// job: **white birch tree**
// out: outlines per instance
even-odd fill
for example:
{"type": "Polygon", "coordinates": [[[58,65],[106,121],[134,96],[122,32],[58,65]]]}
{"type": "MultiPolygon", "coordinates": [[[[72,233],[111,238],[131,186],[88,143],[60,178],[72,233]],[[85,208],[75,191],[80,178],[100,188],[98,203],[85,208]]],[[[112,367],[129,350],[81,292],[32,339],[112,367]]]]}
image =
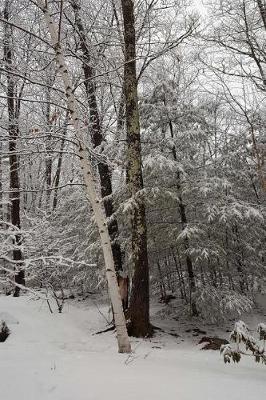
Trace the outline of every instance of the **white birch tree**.
{"type": "Polygon", "coordinates": [[[40,0],[37,1],[38,6],[43,13],[50,35],[52,45],[56,55],[56,59],[66,93],[67,102],[79,148],[78,150],[81,168],[83,175],[87,195],[94,212],[95,218],[99,231],[106,269],[106,273],[110,297],[113,309],[114,319],[117,332],[118,348],[119,352],[124,353],[129,353],[131,348],[127,332],[125,317],[123,312],[121,298],[119,293],[109,233],[105,215],[102,207],[101,200],[97,192],[93,169],[88,157],[88,153],[84,143],[82,123],[80,119],[70,77],[68,71],[63,52],[59,39],[58,31],[49,11],[47,3],[40,0]]]}

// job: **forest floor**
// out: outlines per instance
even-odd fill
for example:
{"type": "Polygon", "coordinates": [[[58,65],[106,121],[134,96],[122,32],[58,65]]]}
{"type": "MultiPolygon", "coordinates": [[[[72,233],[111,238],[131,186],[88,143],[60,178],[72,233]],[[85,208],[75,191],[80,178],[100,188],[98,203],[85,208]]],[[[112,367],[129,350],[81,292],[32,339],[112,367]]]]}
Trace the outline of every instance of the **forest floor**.
{"type": "MultiPolygon", "coordinates": [[[[132,339],[132,355],[118,354],[114,331],[98,335],[92,334],[106,327],[106,322],[95,303],[87,300],[86,303],[73,301],[66,304],[62,314],[49,312],[46,302],[23,296],[19,298],[0,296],[0,320],[4,318],[11,330],[11,334],[5,342],[0,344],[0,400],[89,400],[195,400],[252,400],[257,398],[264,399],[266,394],[266,366],[255,363],[251,357],[244,357],[239,364],[225,365],[218,351],[204,351],[197,343],[202,335],[192,330],[196,327],[210,335],[218,333],[220,337],[228,338],[227,328],[232,329],[233,321],[221,328],[193,322],[187,323],[169,318],[159,319],[159,306],[153,307],[154,323],[175,336],[161,332],[151,339],[142,340],[132,339]]],[[[241,318],[249,323],[252,329],[256,329],[256,324],[266,318],[263,313],[253,313],[241,318]]],[[[100,305],[101,312],[107,313],[106,306],[100,305]]]]}

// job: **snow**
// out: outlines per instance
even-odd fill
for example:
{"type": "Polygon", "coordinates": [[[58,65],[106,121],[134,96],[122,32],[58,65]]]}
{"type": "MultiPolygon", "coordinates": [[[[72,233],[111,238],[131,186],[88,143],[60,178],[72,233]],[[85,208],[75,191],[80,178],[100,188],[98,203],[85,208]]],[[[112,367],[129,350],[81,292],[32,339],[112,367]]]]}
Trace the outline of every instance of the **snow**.
{"type": "Polygon", "coordinates": [[[6,323],[10,325],[11,324],[15,324],[19,323],[18,320],[17,320],[11,315],[9,314],[11,313],[6,312],[2,312],[4,311],[0,312],[0,320],[2,320],[6,322],[6,323]]]}
{"type": "Polygon", "coordinates": [[[1,399],[10,400],[82,400],[135,400],[140,399],[165,400],[225,400],[252,400],[256,398],[265,398],[266,390],[266,366],[255,364],[252,358],[243,359],[239,365],[225,365],[218,352],[201,350],[193,342],[161,334],[151,340],[133,340],[132,345],[135,352],[131,355],[118,354],[114,334],[110,332],[105,334],[93,335],[96,330],[105,328],[105,321],[94,304],[67,304],[62,314],[57,313],[51,314],[45,302],[32,300],[27,297],[16,298],[1,296],[0,301],[0,315],[9,317],[11,334],[5,343],[0,343],[0,387],[1,399]]]}
{"type": "Polygon", "coordinates": [[[263,331],[266,332],[266,324],[262,323],[260,323],[259,322],[257,331],[260,332],[261,329],[263,331]]]}

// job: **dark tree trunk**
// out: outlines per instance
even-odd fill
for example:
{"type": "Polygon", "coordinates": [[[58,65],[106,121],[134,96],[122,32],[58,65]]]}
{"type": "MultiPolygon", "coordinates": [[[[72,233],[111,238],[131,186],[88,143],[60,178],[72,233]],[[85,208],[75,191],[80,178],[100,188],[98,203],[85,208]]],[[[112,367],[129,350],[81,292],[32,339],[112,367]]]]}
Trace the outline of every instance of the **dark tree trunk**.
{"type": "Polygon", "coordinates": [[[134,2],[131,0],[121,0],[122,8],[124,28],[125,54],[124,77],[124,90],[126,110],[126,127],[127,131],[128,161],[128,185],[130,194],[134,203],[131,222],[132,224],[132,248],[133,276],[129,310],[130,322],[130,334],[137,337],[143,337],[151,335],[151,327],[149,319],[149,271],[147,249],[147,235],[145,211],[145,204],[140,192],[143,188],[143,183],[141,159],[141,146],[137,87],[136,66],[136,46],[135,31],[134,2]]]}
{"type": "MultiPolygon", "coordinates": [[[[75,24],[80,40],[80,44],[83,55],[82,58],[83,63],[82,65],[85,79],[84,81],[86,92],[89,109],[89,117],[91,133],[91,140],[94,147],[100,149],[100,147],[104,142],[98,109],[96,93],[95,77],[95,73],[91,63],[91,58],[89,46],[87,39],[85,30],[80,15],[80,2],[77,0],[72,0],[71,3],[75,16],[75,24]]],[[[117,219],[114,215],[114,210],[113,201],[111,197],[112,193],[112,181],[111,172],[108,164],[101,161],[98,164],[98,169],[101,186],[101,194],[104,199],[104,207],[107,218],[110,218],[108,228],[109,233],[112,243],[112,250],[116,271],[122,271],[123,267],[121,247],[119,241],[119,231],[117,219]]]]}
{"type": "Polygon", "coordinates": [[[246,279],[246,275],[244,271],[243,261],[243,257],[241,257],[241,246],[238,232],[238,228],[236,224],[234,224],[232,228],[233,238],[234,248],[236,259],[236,267],[238,276],[239,286],[240,291],[243,295],[245,292],[245,285],[247,281],[246,279]]]}
{"type": "MultiPolygon", "coordinates": [[[[52,136],[51,138],[52,130],[51,108],[50,99],[50,88],[48,88],[47,91],[46,99],[47,103],[46,108],[46,118],[47,130],[45,144],[46,148],[45,169],[46,192],[46,205],[48,212],[50,209],[50,198],[51,194],[52,174],[52,165],[51,146],[51,142],[52,136]]],[[[49,80],[47,84],[50,84],[49,80]]]]}
{"type": "MultiPolygon", "coordinates": [[[[194,272],[193,263],[191,257],[189,253],[190,246],[188,237],[186,236],[184,240],[184,247],[186,255],[185,257],[188,275],[190,295],[190,302],[191,314],[197,317],[198,313],[194,296],[196,288],[194,272]]],[[[181,180],[180,173],[177,173],[177,189],[179,193],[178,196],[178,205],[181,222],[182,231],[186,228],[187,224],[186,208],[182,198],[181,189],[181,180]]],[[[170,119],[169,125],[171,137],[174,138],[174,133],[172,121],[170,119]]],[[[177,162],[177,156],[175,144],[172,149],[173,159],[177,162]]]]}
{"type": "Polygon", "coordinates": [[[61,141],[60,147],[60,151],[54,179],[54,187],[55,187],[54,191],[53,206],[53,210],[55,210],[57,206],[58,200],[58,188],[59,186],[61,173],[63,160],[63,152],[65,144],[65,137],[67,132],[68,118],[68,114],[67,112],[65,119],[63,129],[63,137],[61,141]]]}
{"type": "Polygon", "coordinates": [[[178,277],[179,281],[180,289],[181,298],[185,300],[186,304],[188,302],[187,299],[184,282],[182,274],[181,265],[181,264],[178,265],[177,259],[175,254],[173,250],[173,253],[172,253],[176,269],[176,270],[178,277]]]}
{"type": "MultiPolygon", "coordinates": [[[[186,263],[188,275],[189,282],[190,296],[190,300],[191,312],[193,316],[197,316],[199,314],[198,313],[194,297],[194,295],[196,288],[195,280],[194,271],[192,260],[189,254],[190,245],[189,244],[189,240],[187,236],[186,236],[184,240],[184,245],[186,256],[186,263]]],[[[187,225],[187,220],[185,207],[181,194],[179,196],[179,211],[180,213],[182,230],[184,230],[187,225]]]]}
{"type": "Polygon", "coordinates": [[[162,299],[166,297],[166,290],[164,282],[163,273],[162,275],[161,267],[159,259],[157,261],[158,275],[159,273],[160,285],[161,297],[162,299]]]}
{"type": "Polygon", "coordinates": [[[257,3],[259,8],[260,14],[264,25],[265,31],[266,29],[266,8],[265,1],[263,0],[257,0],[257,3]]]}
{"type": "MultiPolygon", "coordinates": [[[[8,128],[9,136],[9,145],[10,185],[11,220],[11,222],[19,231],[21,227],[20,216],[20,195],[19,172],[19,158],[17,152],[17,139],[19,135],[18,121],[20,109],[20,103],[18,98],[16,102],[16,90],[13,78],[11,74],[13,66],[12,57],[12,50],[10,41],[12,33],[8,27],[8,25],[5,25],[4,48],[4,57],[7,81],[7,95],[8,117],[9,124],[8,128]]],[[[16,263],[15,283],[19,285],[25,285],[21,246],[21,234],[19,233],[15,235],[14,241],[13,258],[16,263]]],[[[6,0],[3,14],[5,19],[9,21],[9,2],[6,0]]],[[[20,286],[15,287],[14,297],[18,297],[20,293],[20,286]]]]}
{"type": "MultiPolygon", "coordinates": [[[[3,225],[2,223],[4,219],[3,199],[3,187],[2,182],[3,178],[2,163],[2,158],[0,154],[0,226],[2,229],[3,225]]],[[[2,153],[3,149],[2,141],[0,141],[0,153],[2,153]]]]}

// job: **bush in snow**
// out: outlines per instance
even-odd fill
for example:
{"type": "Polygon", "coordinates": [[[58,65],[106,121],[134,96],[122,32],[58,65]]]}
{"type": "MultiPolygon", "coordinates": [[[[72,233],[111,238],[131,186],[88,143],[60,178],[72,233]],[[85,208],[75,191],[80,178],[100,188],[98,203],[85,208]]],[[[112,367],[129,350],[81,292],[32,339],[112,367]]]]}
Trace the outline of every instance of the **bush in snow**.
{"type": "Polygon", "coordinates": [[[231,359],[235,362],[239,362],[241,358],[241,355],[253,355],[256,362],[261,362],[266,364],[266,353],[265,349],[266,331],[266,324],[260,323],[257,328],[259,338],[255,338],[252,336],[248,327],[243,321],[239,321],[235,323],[234,329],[231,333],[230,338],[230,344],[222,345],[220,351],[224,359],[224,363],[230,363],[231,359]]]}
{"type": "Polygon", "coordinates": [[[0,342],[4,342],[10,334],[10,331],[5,322],[6,321],[0,321],[0,342]]]}
{"type": "Polygon", "coordinates": [[[232,317],[240,316],[243,312],[250,311],[253,305],[252,300],[246,296],[237,292],[232,291],[232,290],[216,288],[210,285],[206,285],[198,288],[196,293],[197,305],[199,311],[201,316],[205,319],[213,323],[223,320],[227,319],[229,315],[232,317]]]}

